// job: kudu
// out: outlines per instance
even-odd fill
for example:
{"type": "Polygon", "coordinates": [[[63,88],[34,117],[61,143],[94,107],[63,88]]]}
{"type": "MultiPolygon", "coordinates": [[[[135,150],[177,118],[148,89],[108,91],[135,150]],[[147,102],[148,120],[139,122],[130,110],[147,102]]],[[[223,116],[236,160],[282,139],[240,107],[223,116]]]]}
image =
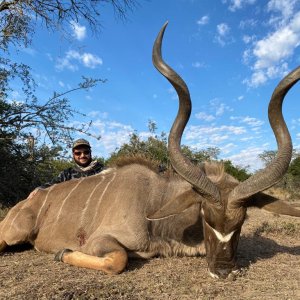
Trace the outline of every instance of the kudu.
{"type": "Polygon", "coordinates": [[[39,251],[56,253],[55,259],[72,265],[100,270],[109,274],[116,274],[124,270],[130,255],[148,258],[158,255],[167,256],[175,255],[194,256],[206,254],[210,276],[225,278],[228,274],[237,272],[236,255],[239,236],[248,206],[258,206],[277,213],[300,217],[300,211],[279,200],[261,192],[277,183],[283,177],[290,163],[292,151],[291,139],[282,115],[282,104],[285,94],[300,78],[300,68],[293,71],[283,79],[273,93],[269,106],[269,117],[278,145],[278,154],[271,164],[245,181],[240,183],[224,171],[224,166],[219,163],[206,162],[200,167],[189,161],[181,152],[180,144],[182,135],[191,111],[191,102],[188,88],[182,79],[161,58],[161,44],[167,22],[158,35],[153,48],[153,64],[166,77],[176,90],[179,98],[179,110],[170,132],[168,145],[171,163],[175,172],[165,175],[158,173],[148,160],[128,158],[115,167],[93,176],[61,183],[46,189],[40,189],[32,196],[20,202],[8,212],[7,216],[0,224],[0,250],[4,251],[7,245],[29,242],[39,251]]]}

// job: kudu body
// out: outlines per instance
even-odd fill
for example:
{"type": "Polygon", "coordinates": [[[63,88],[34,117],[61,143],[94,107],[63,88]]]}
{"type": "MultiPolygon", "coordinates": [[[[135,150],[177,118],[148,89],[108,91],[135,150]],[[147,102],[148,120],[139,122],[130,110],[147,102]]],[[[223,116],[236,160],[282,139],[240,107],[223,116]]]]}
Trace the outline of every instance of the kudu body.
{"type": "Polygon", "coordinates": [[[210,274],[214,277],[225,277],[236,270],[236,255],[239,236],[248,206],[255,205],[279,213],[300,217],[300,211],[277,199],[267,195],[262,192],[280,180],[286,172],[291,159],[292,145],[288,130],[283,119],[281,109],[283,99],[286,93],[300,79],[300,68],[293,71],[282,80],[274,92],[269,105],[269,117],[278,145],[278,154],[274,161],[265,169],[241,183],[226,173],[222,164],[206,162],[200,167],[193,164],[182,155],[180,148],[181,136],[191,113],[191,104],[189,92],[183,80],[161,58],[161,45],[166,23],[158,35],[153,48],[153,62],[157,69],[167,78],[177,91],[179,98],[179,110],[169,135],[169,152],[172,165],[176,173],[168,175],[159,174],[150,162],[137,158],[124,160],[117,166],[101,173],[87,178],[68,181],[37,192],[11,209],[4,220],[0,224],[0,251],[5,249],[7,245],[29,242],[38,250],[56,254],[56,259],[76,266],[97,269],[109,274],[119,273],[125,269],[129,255],[149,258],[155,255],[169,256],[174,255],[196,256],[206,254],[210,274]]]}

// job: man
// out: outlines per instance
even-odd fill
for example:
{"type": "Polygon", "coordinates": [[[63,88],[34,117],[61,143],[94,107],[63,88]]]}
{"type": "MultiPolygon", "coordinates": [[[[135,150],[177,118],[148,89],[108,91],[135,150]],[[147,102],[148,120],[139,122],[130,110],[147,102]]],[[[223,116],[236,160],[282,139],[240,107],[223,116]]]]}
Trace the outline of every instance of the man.
{"type": "Polygon", "coordinates": [[[53,179],[52,181],[41,186],[41,188],[46,188],[54,184],[70,180],[70,179],[90,176],[101,172],[105,168],[102,164],[95,160],[92,160],[91,149],[90,143],[84,139],[77,139],[73,144],[72,151],[73,159],[75,163],[75,166],[64,170],[59,174],[57,178],[53,179]]]}

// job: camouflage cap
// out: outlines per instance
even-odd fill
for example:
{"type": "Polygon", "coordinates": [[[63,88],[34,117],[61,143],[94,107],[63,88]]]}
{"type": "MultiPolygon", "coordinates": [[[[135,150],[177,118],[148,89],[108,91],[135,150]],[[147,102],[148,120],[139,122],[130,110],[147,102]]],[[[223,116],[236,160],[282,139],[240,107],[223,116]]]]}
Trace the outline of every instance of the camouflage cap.
{"type": "Polygon", "coordinates": [[[73,145],[72,150],[80,146],[86,146],[90,148],[91,148],[90,144],[87,140],[83,139],[76,139],[78,140],[74,141],[73,145]]]}

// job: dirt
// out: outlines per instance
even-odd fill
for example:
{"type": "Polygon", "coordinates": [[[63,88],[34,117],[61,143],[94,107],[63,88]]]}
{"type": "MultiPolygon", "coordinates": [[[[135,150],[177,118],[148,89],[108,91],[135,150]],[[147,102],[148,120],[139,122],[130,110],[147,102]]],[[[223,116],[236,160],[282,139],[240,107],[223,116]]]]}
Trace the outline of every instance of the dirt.
{"type": "Polygon", "coordinates": [[[52,254],[39,253],[27,246],[10,248],[9,251],[0,255],[0,299],[132,299],[273,299],[300,299],[300,219],[291,217],[275,215],[255,209],[250,209],[243,228],[238,250],[238,262],[241,267],[241,274],[236,278],[217,280],[212,278],[208,275],[205,257],[185,258],[176,257],[170,258],[157,258],[149,260],[130,260],[127,270],[123,274],[111,276],[105,275],[98,271],[78,268],[54,261],[52,254]]]}

